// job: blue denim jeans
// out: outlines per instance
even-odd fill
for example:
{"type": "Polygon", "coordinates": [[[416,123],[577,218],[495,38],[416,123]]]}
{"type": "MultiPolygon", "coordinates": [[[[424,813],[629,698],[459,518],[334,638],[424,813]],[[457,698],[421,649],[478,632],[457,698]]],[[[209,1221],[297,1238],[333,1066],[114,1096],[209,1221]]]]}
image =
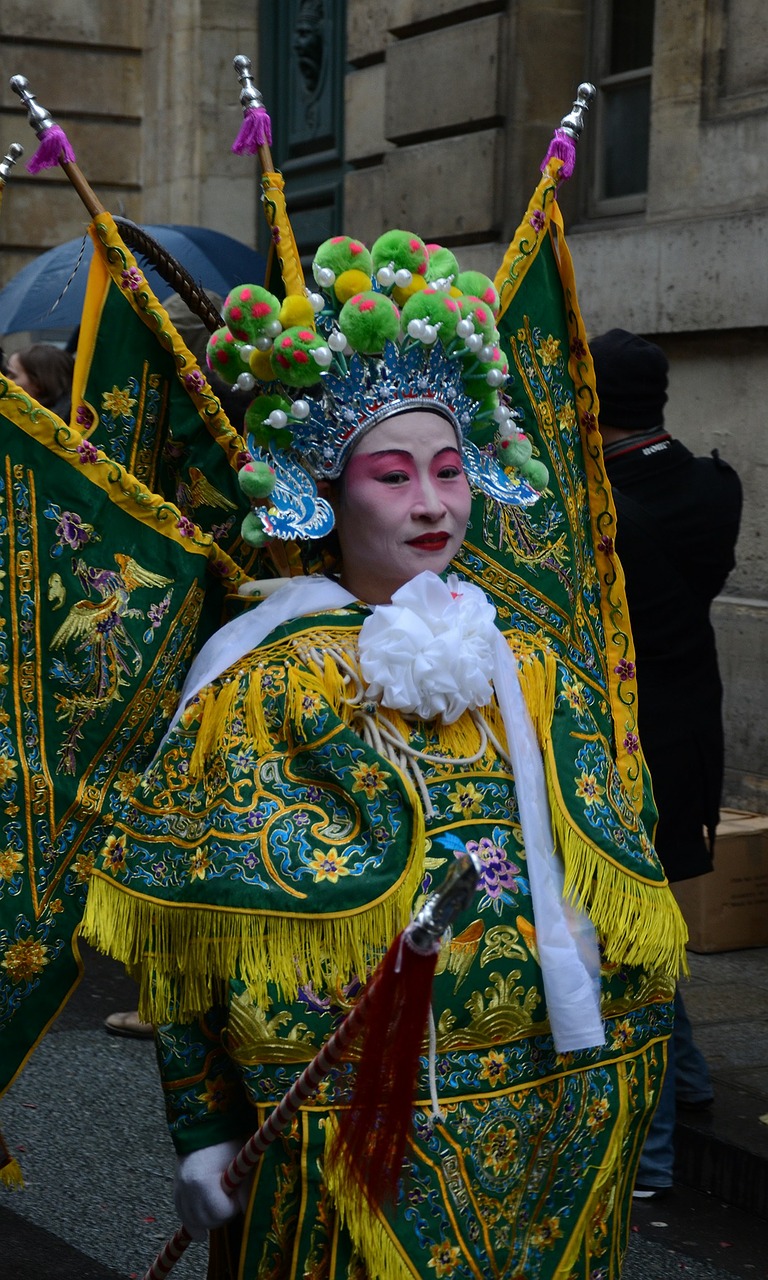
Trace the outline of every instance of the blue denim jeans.
{"type": "Polygon", "coordinates": [[[636,1181],[646,1187],[667,1188],[673,1185],[674,1153],[674,1137],[677,1101],[693,1104],[709,1100],[713,1093],[709,1072],[705,1059],[694,1043],[692,1028],[678,987],[675,993],[675,1009],[673,1033],[669,1043],[667,1069],[658,1106],[641,1155],[636,1181]]]}

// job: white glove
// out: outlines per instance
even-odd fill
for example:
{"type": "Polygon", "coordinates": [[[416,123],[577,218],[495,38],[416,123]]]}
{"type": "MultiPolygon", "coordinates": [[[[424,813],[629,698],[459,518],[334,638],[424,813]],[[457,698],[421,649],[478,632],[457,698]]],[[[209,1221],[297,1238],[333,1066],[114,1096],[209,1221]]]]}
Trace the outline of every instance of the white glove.
{"type": "Polygon", "coordinates": [[[230,1140],[178,1157],[174,1183],[174,1204],[182,1223],[194,1240],[204,1241],[209,1231],[232,1219],[245,1208],[249,1179],[231,1196],[221,1187],[222,1174],[243,1146],[242,1141],[230,1140]]]}

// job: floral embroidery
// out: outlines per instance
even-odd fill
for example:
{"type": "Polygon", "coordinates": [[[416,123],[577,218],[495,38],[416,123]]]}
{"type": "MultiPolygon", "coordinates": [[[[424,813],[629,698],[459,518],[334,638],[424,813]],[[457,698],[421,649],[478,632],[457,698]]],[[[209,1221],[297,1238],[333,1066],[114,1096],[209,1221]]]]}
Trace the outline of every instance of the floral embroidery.
{"type": "Polygon", "coordinates": [[[561,351],[560,346],[560,340],[555,338],[552,334],[542,340],[540,345],[537,349],[537,354],[545,367],[551,366],[556,364],[560,358],[561,351]]]}
{"type": "Polygon", "coordinates": [[[113,419],[123,416],[129,416],[132,409],[136,403],[136,399],[130,396],[128,388],[121,389],[114,385],[112,391],[103,393],[102,398],[102,406],[105,411],[110,413],[113,419]]]}
{"type": "Polygon", "coordinates": [[[327,852],[316,850],[312,861],[308,866],[314,875],[317,882],[327,880],[335,884],[341,876],[346,876],[351,874],[345,864],[349,855],[340,853],[334,848],[327,852]]]}
{"type": "Polygon", "coordinates": [[[473,782],[462,785],[458,783],[449,797],[452,802],[453,812],[467,815],[476,813],[481,808],[482,796],[473,782]]]}
{"type": "Polygon", "coordinates": [[[12,981],[16,982],[27,981],[40,973],[44,966],[48,964],[47,950],[43,944],[31,938],[26,938],[12,945],[8,948],[2,963],[12,981]]]}
{"type": "Polygon", "coordinates": [[[639,749],[640,744],[639,739],[634,733],[628,732],[623,741],[623,745],[629,754],[635,754],[639,749]]]}
{"type": "Polygon", "coordinates": [[[364,791],[369,800],[374,798],[376,793],[386,789],[387,782],[379,765],[375,762],[370,764],[362,764],[351,772],[355,781],[352,788],[353,792],[364,791]]]}
{"type": "Polygon", "coordinates": [[[480,1073],[480,1079],[488,1080],[491,1087],[504,1083],[508,1072],[508,1064],[503,1055],[491,1049],[488,1055],[479,1059],[483,1069],[480,1073]]]}
{"type": "Polygon", "coordinates": [[[132,266],[121,271],[121,284],[123,288],[128,289],[135,292],[142,286],[143,280],[142,276],[137,267],[132,266]]]}
{"type": "Polygon", "coordinates": [[[78,427],[84,428],[88,428],[92,425],[94,418],[94,412],[86,405],[82,403],[78,405],[76,412],[76,423],[78,427]]]}
{"type": "Polygon", "coordinates": [[[120,838],[114,835],[110,835],[105,842],[102,856],[105,869],[117,876],[123,871],[126,863],[126,855],[124,843],[120,838]]]}
{"type": "Polygon", "coordinates": [[[551,1248],[557,1239],[561,1237],[562,1233],[559,1225],[560,1221],[559,1217],[552,1217],[547,1219],[538,1226],[534,1232],[533,1237],[533,1243],[536,1248],[551,1248]]]}
{"type": "Polygon", "coordinates": [[[505,1171],[515,1157],[518,1144],[518,1137],[516,1131],[500,1122],[485,1135],[480,1146],[484,1164],[496,1176],[505,1171]]]}
{"type": "Polygon", "coordinates": [[[20,871],[23,865],[23,857],[20,852],[12,850],[6,850],[0,854],[0,880],[10,881],[18,871],[20,871]]]}
{"type": "Polygon", "coordinates": [[[204,850],[200,846],[192,852],[190,859],[190,879],[205,879],[206,872],[210,865],[210,860],[204,850]]]}
{"type": "Polygon", "coordinates": [[[5,787],[10,782],[16,780],[16,775],[18,766],[16,761],[12,759],[8,756],[4,754],[0,756],[0,789],[5,787]]]}
{"type": "Polygon", "coordinates": [[[97,448],[88,441],[82,441],[77,447],[77,452],[79,460],[83,463],[94,463],[98,460],[99,452],[97,448]]]}
{"type": "Polygon", "coordinates": [[[199,370],[195,369],[184,374],[183,379],[184,383],[188,390],[200,393],[204,391],[205,387],[205,378],[199,370]]]}
{"type": "Polygon", "coordinates": [[[177,523],[177,527],[180,533],[184,537],[192,537],[195,533],[195,526],[194,522],[184,515],[181,515],[177,523]]]}
{"type": "Polygon", "coordinates": [[[619,676],[620,681],[630,680],[634,678],[636,669],[634,662],[621,658],[613,671],[619,676]]]}
{"type": "Polygon", "coordinates": [[[598,783],[594,774],[589,774],[583,772],[576,785],[576,797],[583,799],[588,806],[598,801],[600,797],[604,794],[604,788],[598,783]]]}
{"type": "Polygon", "coordinates": [[[86,854],[81,852],[77,857],[74,864],[74,870],[77,883],[86,884],[91,876],[94,866],[95,858],[93,853],[86,854]]]}
{"type": "Polygon", "coordinates": [[[199,1099],[205,1106],[208,1112],[226,1111],[229,1107],[232,1091],[231,1084],[221,1075],[220,1075],[212,1079],[206,1078],[204,1091],[197,1095],[199,1099]]]}
{"type": "Polygon", "coordinates": [[[529,222],[530,224],[537,233],[541,231],[546,224],[546,217],[541,209],[535,209],[531,215],[529,222]]]}
{"type": "Polygon", "coordinates": [[[456,1246],[452,1246],[449,1241],[445,1240],[439,1244],[431,1245],[431,1259],[427,1264],[428,1269],[434,1269],[436,1277],[450,1276],[461,1261],[460,1249],[456,1246]]]}

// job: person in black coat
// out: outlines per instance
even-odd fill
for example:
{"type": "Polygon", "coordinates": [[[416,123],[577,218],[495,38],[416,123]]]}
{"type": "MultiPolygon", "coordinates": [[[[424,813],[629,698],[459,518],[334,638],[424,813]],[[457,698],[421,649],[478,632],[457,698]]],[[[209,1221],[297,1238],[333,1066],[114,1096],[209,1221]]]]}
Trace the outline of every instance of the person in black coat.
{"type": "MultiPolygon", "coordinates": [[[[622,329],[613,329],[591,341],[606,469],[613,491],[617,515],[616,549],[625,573],[627,598],[636,653],[639,737],[651,775],[659,818],[654,843],[670,882],[710,872],[722,792],[724,757],[721,684],[710,607],[734,566],[742,499],[739,475],[716,454],[698,458],[664,429],[664,407],[667,401],[668,361],[660,347],[622,329]]],[[[663,1094],[640,1163],[635,1195],[656,1196],[673,1184],[675,1105],[706,1106],[712,1099],[712,1088],[704,1059],[695,1045],[683,1003],[677,992],[675,1032],[663,1094]]]]}

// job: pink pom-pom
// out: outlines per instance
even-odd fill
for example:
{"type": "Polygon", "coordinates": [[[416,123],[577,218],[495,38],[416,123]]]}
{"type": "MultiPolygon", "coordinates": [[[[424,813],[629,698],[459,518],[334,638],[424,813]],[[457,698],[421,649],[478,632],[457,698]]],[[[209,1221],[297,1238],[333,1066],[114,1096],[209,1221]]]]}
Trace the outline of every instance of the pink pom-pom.
{"type": "Polygon", "coordinates": [[[55,167],[62,160],[68,163],[74,163],[76,159],[73,149],[63,130],[60,126],[53,124],[50,128],[46,129],[41,136],[38,148],[27,164],[26,168],[30,174],[35,174],[45,169],[55,167]]]}
{"type": "Polygon", "coordinates": [[[554,158],[562,161],[562,165],[557,177],[561,180],[568,180],[574,173],[576,153],[575,140],[564,130],[558,127],[555,131],[541,166],[541,171],[544,172],[550,160],[554,158]]]}
{"type": "Polygon", "coordinates": [[[257,155],[259,147],[265,144],[271,145],[272,141],[271,121],[267,110],[263,107],[249,107],[244,114],[244,118],[236,139],[231,148],[234,153],[240,154],[257,155]]]}

